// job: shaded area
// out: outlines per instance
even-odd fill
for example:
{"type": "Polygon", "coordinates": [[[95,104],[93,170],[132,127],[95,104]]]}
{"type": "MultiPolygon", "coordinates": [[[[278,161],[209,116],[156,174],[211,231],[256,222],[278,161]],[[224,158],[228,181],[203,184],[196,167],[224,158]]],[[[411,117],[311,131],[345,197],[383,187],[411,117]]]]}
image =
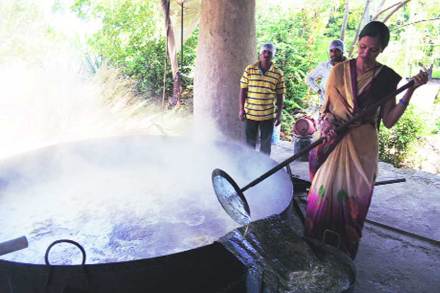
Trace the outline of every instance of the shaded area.
{"type": "Polygon", "coordinates": [[[243,265],[219,243],[215,243],[200,248],[172,255],[143,260],[118,263],[78,266],[51,266],[22,264],[4,261],[0,260],[0,293],[22,293],[83,292],[103,293],[120,292],[140,293],[155,292],[245,292],[245,285],[246,271],[243,265]]]}
{"type": "Polygon", "coordinates": [[[355,269],[350,258],[332,247],[325,245],[308,242],[302,237],[301,224],[294,213],[289,210],[282,215],[278,215],[254,222],[248,225],[237,229],[222,237],[220,241],[249,268],[248,285],[248,292],[259,292],[268,290],[264,292],[342,292],[349,289],[355,278],[355,269]]]}

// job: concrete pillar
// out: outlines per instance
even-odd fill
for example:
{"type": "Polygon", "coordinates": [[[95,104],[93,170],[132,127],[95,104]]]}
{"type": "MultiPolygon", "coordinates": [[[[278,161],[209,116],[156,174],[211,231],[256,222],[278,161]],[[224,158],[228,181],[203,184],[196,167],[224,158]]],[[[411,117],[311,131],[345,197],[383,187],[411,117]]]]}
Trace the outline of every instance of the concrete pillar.
{"type": "Polygon", "coordinates": [[[194,121],[196,126],[205,126],[211,123],[228,139],[243,140],[244,136],[244,124],[238,119],[239,105],[239,81],[246,65],[256,62],[255,8],[255,0],[202,0],[199,45],[198,44],[194,85],[194,121]]]}

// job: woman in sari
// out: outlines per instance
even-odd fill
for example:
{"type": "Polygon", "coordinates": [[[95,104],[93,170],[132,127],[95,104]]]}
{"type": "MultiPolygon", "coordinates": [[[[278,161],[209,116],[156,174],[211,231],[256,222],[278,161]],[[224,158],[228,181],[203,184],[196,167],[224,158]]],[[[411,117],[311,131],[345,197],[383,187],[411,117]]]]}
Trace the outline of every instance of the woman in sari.
{"type": "Polygon", "coordinates": [[[338,64],[332,69],[327,84],[327,95],[321,111],[321,133],[325,142],[311,152],[309,158],[312,183],[307,200],[307,214],[305,224],[305,235],[313,239],[317,239],[337,247],[354,259],[357,252],[363,226],[370,204],[377,171],[378,151],[378,124],[381,118],[387,128],[392,127],[399,119],[404,112],[415,89],[426,82],[428,77],[426,72],[421,72],[414,77],[414,86],[410,87],[397,104],[393,97],[362,121],[353,125],[344,134],[336,134],[335,128],[346,121],[356,113],[381,98],[392,93],[396,89],[401,77],[390,68],[377,62],[376,58],[387,46],[389,39],[389,29],[381,22],[373,21],[366,25],[360,33],[358,43],[358,57],[338,64]]]}

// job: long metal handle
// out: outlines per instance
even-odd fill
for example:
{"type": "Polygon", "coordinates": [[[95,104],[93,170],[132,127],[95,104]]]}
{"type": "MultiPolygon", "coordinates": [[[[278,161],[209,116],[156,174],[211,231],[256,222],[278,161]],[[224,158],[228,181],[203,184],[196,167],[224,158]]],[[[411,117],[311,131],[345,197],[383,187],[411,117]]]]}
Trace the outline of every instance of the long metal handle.
{"type": "Polygon", "coordinates": [[[375,182],[374,186],[386,185],[390,184],[406,182],[406,179],[404,178],[400,178],[398,179],[394,179],[386,180],[375,182]]]}
{"type": "MultiPolygon", "coordinates": [[[[396,96],[403,91],[414,85],[414,80],[412,80],[407,83],[390,94],[380,99],[375,103],[365,108],[359,112],[350,119],[340,126],[334,130],[338,133],[341,133],[345,131],[354,123],[363,119],[366,115],[372,111],[374,111],[381,105],[389,99],[396,96]]],[[[275,173],[289,164],[298,158],[304,155],[314,148],[322,143],[325,140],[321,137],[310,145],[302,149],[298,152],[278,165],[271,169],[254,180],[241,189],[241,193],[245,191],[251,187],[259,183],[275,173]]]]}
{"type": "Polygon", "coordinates": [[[312,149],[322,143],[324,139],[321,137],[310,145],[302,149],[295,154],[276,166],[254,180],[241,189],[242,192],[259,183],[278,171],[286,166],[295,160],[307,153],[312,149]]]}
{"type": "Polygon", "coordinates": [[[0,243],[0,256],[3,255],[20,250],[28,247],[28,242],[26,237],[24,236],[4,242],[0,243]]]}

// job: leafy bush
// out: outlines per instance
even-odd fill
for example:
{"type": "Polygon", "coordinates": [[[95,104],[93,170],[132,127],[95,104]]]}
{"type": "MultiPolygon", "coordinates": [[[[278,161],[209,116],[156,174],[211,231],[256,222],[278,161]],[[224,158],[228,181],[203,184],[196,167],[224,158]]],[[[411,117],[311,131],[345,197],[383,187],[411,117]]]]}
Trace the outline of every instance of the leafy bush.
{"type": "Polygon", "coordinates": [[[409,106],[404,114],[396,125],[392,128],[388,129],[382,125],[381,126],[379,134],[379,160],[390,163],[397,167],[401,167],[413,152],[412,148],[420,136],[424,133],[427,128],[427,126],[419,115],[418,115],[413,106],[409,106]]]}

